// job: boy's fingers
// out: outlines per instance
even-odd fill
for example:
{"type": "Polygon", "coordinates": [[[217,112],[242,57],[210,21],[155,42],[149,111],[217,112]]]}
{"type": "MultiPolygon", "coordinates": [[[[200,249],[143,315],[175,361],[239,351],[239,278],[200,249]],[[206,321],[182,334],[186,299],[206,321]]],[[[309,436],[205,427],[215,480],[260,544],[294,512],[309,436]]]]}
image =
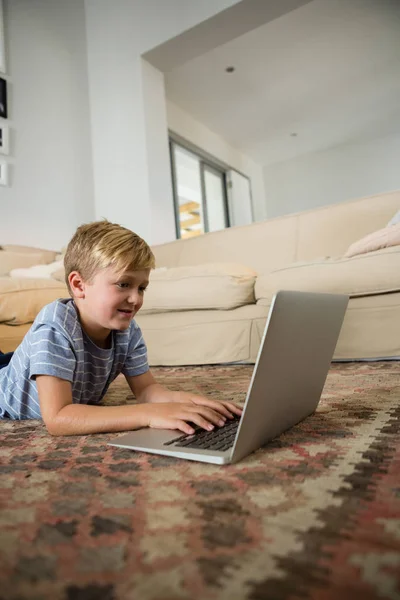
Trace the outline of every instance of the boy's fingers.
{"type": "Polygon", "coordinates": [[[191,414],[186,415],[188,416],[182,417],[186,420],[192,422],[202,428],[206,430],[211,431],[215,426],[212,422],[200,414],[198,413],[193,413],[191,414]]]}
{"type": "Polygon", "coordinates": [[[239,415],[239,417],[242,413],[242,409],[234,404],[229,402],[223,401],[215,401],[209,400],[207,406],[209,406],[218,412],[223,414],[228,417],[233,418],[234,414],[239,415]]]}
{"type": "Polygon", "coordinates": [[[216,401],[205,398],[200,398],[195,396],[192,401],[198,406],[205,406],[210,408],[222,414],[227,417],[232,418],[233,416],[230,411],[226,404],[221,402],[216,401]]]}
{"type": "Polygon", "coordinates": [[[224,402],[224,404],[229,410],[238,415],[241,415],[243,410],[242,408],[238,406],[233,403],[229,402],[224,402]]]}
{"type": "Polygon", "coordinates": [[[185,413],[180,414],[180,417],[194,422],[202,427],[205,427],[206,423],[221,426],[225,424],[227,417],[221,414],[206,406],[192,404],[185,409],[185,413]],[[194,419],[202,419],[201,423],[194,419]]]}
{"type": "Polygon", "coordinates": [[[195,431],[188,423],[182,420],[177,420],[173,426],[174,429],[177,429],[181,431],[186,434],[190,435],[194,433],[195,431]]]}
{"type": "Polygon", "coordinates": [[[226,407],[221,403],[214,401],[209,401],[210,403],[203,406],[206,406],[215,411],[219,414],[229,418],[232,418],[233,416],[227,407],[226,407]]]}
{"type": "Polygon", "coordinates": [[[227,417],[223,414],[219,413],[212,409],[205,406],[198,406],[195,410],[202,417],[207,420],[211,423],[215,425],[220,426],[224,425],[227,417]]]}

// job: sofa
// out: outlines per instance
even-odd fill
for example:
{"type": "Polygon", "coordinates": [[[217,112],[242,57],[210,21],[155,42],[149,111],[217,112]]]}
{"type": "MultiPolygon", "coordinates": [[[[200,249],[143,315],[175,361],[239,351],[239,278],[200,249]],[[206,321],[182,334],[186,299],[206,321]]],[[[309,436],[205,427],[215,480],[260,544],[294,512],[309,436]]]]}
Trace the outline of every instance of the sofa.
{"type": "MultiPolygon", "coordinates": [[[[400,242],[349,253],[349,248],[378,230],[386,231],[388,222],[400,207],[400,191],[394,191],[284,216],[187,239],[154,246],[157,269],[152,272],[143,307],[136,318],[148,345],[150,365],[171,366],[248,362],[255,361],[272,298],[278,289],[345,293],[350,295],[350,301],[334,356],[334,360],[367,360],[400,358],[400,242]]],[[[13,262],[9,254],[40,254],[40,250],[6,246],[0,253],[0,349],[5,352],[15,349],[41,307],[56,298],[68,295],[62,273],[26,278],[1,273],[2,257],[9,256],[8,265],[13,262]]],[[[43,265],[57,259],[56,252],[40,257],[43,265]]],[[[25,261],[19,256],[18,265],[25,261]]],[[[32,258],[27,266],[32,267],[32,258]]]]}

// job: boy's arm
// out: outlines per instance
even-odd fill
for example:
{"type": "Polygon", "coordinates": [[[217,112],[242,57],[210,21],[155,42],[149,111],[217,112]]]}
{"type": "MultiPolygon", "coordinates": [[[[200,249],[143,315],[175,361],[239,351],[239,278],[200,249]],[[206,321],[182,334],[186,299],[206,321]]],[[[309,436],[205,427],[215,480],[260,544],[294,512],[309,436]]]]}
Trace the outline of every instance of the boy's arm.
{"type": "Polygon", "coordinates": [[[139,428],[144,426],[144,420],[139,411],[135,410],[133,406],[125,406],[105,407],[72,403],[72,387],[70,382],[56,377],[39,374],[36,378],[41,411],[43,420],[49,432],[53,435],[71,435],[104,432],[116,432],[139,428]]]}
{"type": "Polygon", "coordinates": [[[234,414],[240,416],[242,413],[242,409],[231,402],[223,401],[223,402],[212,400],[206,397],[186,392],[178,391],[172,391],[167,389],[157,382],[149,370],[145,373],[137,376],[131,376],[125,375],[127,381],[138,402],[153,403],[192,403],[198,406],[203,406],[208,407],[219,413],[225,417],[232,418],[234,414]]]}
{"type": "Polygon", "coordinates": [[[212,429],[214,424],[220,424],[220,415],[205,406],[166,403],[162,405],[157,404],[149,405],[145,404],[118,406],[97,406],[72,403],[72,387],[70,382],[53,376],[43,375],[36,376],[42,418],[50,434],[57,436],[64,435],[83,435],[104,432],[119,432],[137,429],[146,426],[165,429],[178,429],[189,435],[195,431],[186,421],[192,422],[206,429],[212,429]]]}

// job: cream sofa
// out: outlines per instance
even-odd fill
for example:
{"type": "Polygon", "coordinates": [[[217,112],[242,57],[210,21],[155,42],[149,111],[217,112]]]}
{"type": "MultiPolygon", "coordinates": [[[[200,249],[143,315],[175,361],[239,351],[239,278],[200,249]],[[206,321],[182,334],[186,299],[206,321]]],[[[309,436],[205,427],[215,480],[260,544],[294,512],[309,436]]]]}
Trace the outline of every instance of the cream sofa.
{"type": "MultiPolygon", "coordinates": [[[[267,315],[273,295],[279,289],[289,289],[349,293],[351,298],[335,354],[337,360],[400,358],[400,245],[348,258],[343,256],[350,245],[364,236],[385,226],[400,207],[400,190],[272,219],[257,223],[153,247],[158,269],[152,273],[150,289],[146,293],[144,306],[137,316],[148,346],[150,363],[156,365],[208,364],[255,361],[267,315]]],[[[5,351],[15,348],[29,327],[29,323],[43,304],[67,293],[64,284],[53,279],[24,281],[3,276],[0,283],[0,348],[5,351]],[[24,298],[29,305],[23,305],[24,298]]]]}

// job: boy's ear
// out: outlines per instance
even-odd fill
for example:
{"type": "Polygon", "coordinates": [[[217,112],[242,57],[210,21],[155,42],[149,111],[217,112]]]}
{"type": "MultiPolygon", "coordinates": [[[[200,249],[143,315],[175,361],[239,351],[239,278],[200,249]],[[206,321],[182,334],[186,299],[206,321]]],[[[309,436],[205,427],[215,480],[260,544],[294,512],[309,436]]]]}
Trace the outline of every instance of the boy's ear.
{"type": "Polygon", "coordinates": [[[68,275],[68,280],[73,296],[77,298],[85,298],[85,283],[83,279],[78,271],[73,271],[68,275]]]}

